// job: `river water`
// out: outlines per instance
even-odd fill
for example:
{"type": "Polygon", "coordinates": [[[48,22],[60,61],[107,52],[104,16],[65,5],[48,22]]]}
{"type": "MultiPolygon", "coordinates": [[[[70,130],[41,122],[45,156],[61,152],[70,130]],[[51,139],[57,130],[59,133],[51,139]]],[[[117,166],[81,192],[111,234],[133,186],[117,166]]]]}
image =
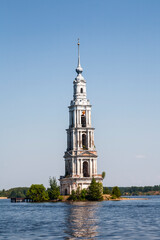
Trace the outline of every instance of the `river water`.
{"type": "Polygon", "coordinates": [[[106,239],[110,240],[115,239],[122,240],[120,239],[135,240],[149,240],[160,239],[160,196],[149,196],[147,200],[106,201],[100,202],[84,202],[64,203],[60,202],[56,203],[11,203],[10,200],[0,200],[0,240],[6,239],[9,240],[16,240],[27,239],[31,240],[46,239],[56,239],[58,240],[63,239],[67,240],[82,239],[97,239],[101,240],[106,239]]]}

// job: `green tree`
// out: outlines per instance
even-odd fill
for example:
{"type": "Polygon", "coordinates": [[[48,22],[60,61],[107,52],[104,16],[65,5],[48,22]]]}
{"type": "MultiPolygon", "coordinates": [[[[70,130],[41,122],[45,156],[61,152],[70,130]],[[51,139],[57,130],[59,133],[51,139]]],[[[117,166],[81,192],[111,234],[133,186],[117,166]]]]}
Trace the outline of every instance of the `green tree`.
{"type": "Polygon", "coordinates": [[[88,197],[87,195],[88,200],[95,201],[102,200],[103,198],[102,193],[103,195],[103,188],[102,183],[98,182],[95,182],[97,181],[93,178],[92,177],[92,181],[88,189],[88,197]]]}
{"type": "Polygon", "coordinates": [[[47,201],[49,199],[48,194],[46,191],[45,186],[44,188],[43,184],[32,184],[27,193],[27,196],[33,200],[35,202],[40,202],[47,201]]]}
{"type": "Polygon", "coordinates": [[[108,187],[103,187],[103,194],[111,194],[111,192],[108,187]]]}
{"type": "Polygon", "coordinates": [[[86,189],[82,189],[81,194],[81,200],[85,200],[87,198],[87,194],[88,194],[86,189]]]}
{"type": "Polygon", "coordinates": [[[60,195],[59,186],[58,185],[55,177],[51,178],[50,176],[49,180],[50,188],[47,189],[47,190],[49,197],[51,200],[58,199],[59,195],[60,195]]]}
{"type": "Polygon", "coordinates": [[[5,197],[11,198],[12,197],[21,197],[25,198],[28,190],[30,188],[24,187],[19,187],[17,188],[12,188],[8,190],[2,189],[4,190],[0,191],[0,196],[5,197]]]}
{"type": "Polygon", "coordinates": [[[104,179],[106,175],[105,171],[103,171],[102,174],[102,178],[104,179]]]}
{"type": "Polygon", "coordinates": [[[70,200],[77,201],[81,201],[86,200],[87,194],[87,190],[85,189],[80,190],[79,186],[76,191],[72,190],[72,192],[68,199],[70,200]]]}
{"type": "Polygon", "coordinates": [[[68,199],[71,200],[76,201],[77,200],[77,196],[75,191],[73,189],[72,192],[68,199]]]}
{"type": "Polygon", "coordinates": [[[114,196],[118,198],[122,195],[121,194],[120,190],[116,185],[114,188],[113,186],[112,192],[112,196],[114,196]]]}

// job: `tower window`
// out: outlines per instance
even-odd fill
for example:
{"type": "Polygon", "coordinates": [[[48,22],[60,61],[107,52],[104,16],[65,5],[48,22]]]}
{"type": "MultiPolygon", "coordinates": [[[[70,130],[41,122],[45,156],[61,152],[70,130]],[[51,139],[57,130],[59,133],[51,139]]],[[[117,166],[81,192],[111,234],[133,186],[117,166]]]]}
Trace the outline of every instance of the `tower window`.
{"type": "Polygon", "coordinates": [[[83,89],[82,87],[80,92],[83,93],[83,89]]]}
{"type": "Polygon", "coordinates": [[[83,164],[83,176],[85,177],[89,177],[89,175],[88,162],[86,160],[83,164]]]}
{"type": "Polygon", "coordinates": [[[86,120],[85,111],[83,111],[81,117],[81,121],[82,127],[86,127],[86,120]]]}
{"type": "Polygon", "coordinates": [[[82,143],[83,149],[87,149],[86,142],[86,134],[82,134],[82,143]]]}

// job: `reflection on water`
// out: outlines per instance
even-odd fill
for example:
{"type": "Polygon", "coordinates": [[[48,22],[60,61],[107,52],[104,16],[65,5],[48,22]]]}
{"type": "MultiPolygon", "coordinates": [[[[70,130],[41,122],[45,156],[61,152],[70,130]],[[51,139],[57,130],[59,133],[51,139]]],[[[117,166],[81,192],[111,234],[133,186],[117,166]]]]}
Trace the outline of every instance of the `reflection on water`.
{"type": "Polygon", "coordinates": [[[160,196],[149,196],[148,200],[122,201],[84,202],[80,202],[68,203],[64,202],[50,203],[11,203],[10,200],[0,200],[0,240],[75,240],[79,240],[81,239],[86,240],[90,239],[95,240],[118,240],[160,240],[160,196]]]}
{"type": "Polygon", "coordinates": [[[66,221],[66,231],[65,231],[69,237],[65,239],[73,239],[77,238],[90,239],[95,239],[93,238],[97,236],[97,228],[99,220],[99,216],[97,216],[96,211],[97,211],[99,203],[95,202],[76,202],[69,204],[70,205],[68,209],[67,208],[66,221]]]}

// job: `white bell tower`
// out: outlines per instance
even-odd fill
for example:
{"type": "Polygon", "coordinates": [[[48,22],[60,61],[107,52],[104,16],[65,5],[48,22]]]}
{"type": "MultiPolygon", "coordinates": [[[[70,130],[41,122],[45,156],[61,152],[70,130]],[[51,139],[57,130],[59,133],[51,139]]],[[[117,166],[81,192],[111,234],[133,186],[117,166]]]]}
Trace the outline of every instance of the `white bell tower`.
{"type": "Polygon", "coordinates": [[[95,148],[94,141],[94,130],[96,130],[92,127],[91,120],[91,106],[89,100],[87,100],[86,91],[86,82],[82,75],[83,70],[80,64],[80,53],[79,48],[80,44],[78,39],[78,64],[76,69],[77,75],[73,83],[73,99],[70,104],[69,109],[69,128],[65,131],[67,131],[67,149],[64,156],[65,162],[65,176],[60,176],[60,191],[62,195],[66,195],[71,194],[72,190],[76,190],[79,186],[80,189],[88,188],[91,182],[93,177],[98,181],[102,182],[102,175],[97,175],[97,152],[95,148]]]}

